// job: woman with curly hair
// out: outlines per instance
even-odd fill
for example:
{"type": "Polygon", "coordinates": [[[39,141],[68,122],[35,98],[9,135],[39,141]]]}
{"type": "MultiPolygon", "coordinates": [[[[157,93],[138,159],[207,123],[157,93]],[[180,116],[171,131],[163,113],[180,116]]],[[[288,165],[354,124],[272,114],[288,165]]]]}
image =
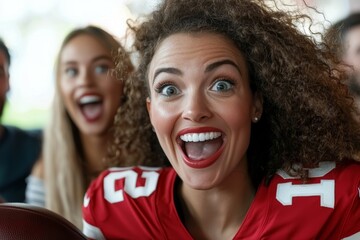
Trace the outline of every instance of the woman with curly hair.
{"type": "Polygon", "coordinates": [[[359,198],[360,176],[360,127],[355,118],[358,113],[343,83],[345,75],[334,67],[338,60],[331,50],[331,46],[317,43],[315,39],[302,33],[297,27],[297,23],[309,18],[305,15],[287,13],[260,0],[164,0],[150,16],[138,25],[131,25],[135,38],[134,45],[140,56],[138,76],[148,88],[147,106],[152,125],[172,168],[143,168],[111,169],[104,172],[92,183],[86,194],[83,208],[84,233],[91,239],[346,239],[360,238],[360,203],[359,198]]]}
{"type": "Polygon", "coordinates": [[[29,181],[27,192],[27,203],[43,206],[65,217],[81,229],[82,223],[81,208],[85,191],[91,181],[103,170],[111,166],[122,166],[142,164],[146,164],[152,157],[151,139],[156,137],[151,130],[151,125],[147,115],[144,94],[144,88],[140,83],[136,85],[130,83],[134,68],[128,55],[120,44],[111,34],[94,25],[75,29],[68,34],[63,41],[57,60],[55,94],[50,120],[45,130],[42,156],[35,166],[29,181]],[[116,63],[121,66],[114,71],[116,63]],[[111,141],[116,143],[109,147],[111,141]],[[112,127],[115,119],[116,127],[112,127]]]}

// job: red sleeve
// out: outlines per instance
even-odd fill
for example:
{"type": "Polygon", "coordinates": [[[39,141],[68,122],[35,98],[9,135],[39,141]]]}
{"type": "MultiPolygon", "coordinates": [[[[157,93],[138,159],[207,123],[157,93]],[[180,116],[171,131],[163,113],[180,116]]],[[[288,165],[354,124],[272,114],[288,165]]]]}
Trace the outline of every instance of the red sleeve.
{"type": "Polygon", "coordinates": [[[93,216],[93,208],[91,208],[95,205],[90,201],[95,201],[97,192],[100,191],[99,186],[101,186],[103,181],[103,176],[107,175],[108,171],[105,171],[96,179],[91,183],[84,197],[84,199],[82,208],[83,216],[83,232],[88,238],[89,239],[105,239],[100,229],[97,225],[95,220],[93,216]]]}
{"type": "Polygon", "coordinates": [[[354,164],[351,169],[351,172],[349,168],[349,173],[347,173],[349,182],[354,182],[353,187],[351,192],[349,192],[349,211],[348,211],[343,224],[343,229],[341,239],[360,239],[360,164],[354,164]]]}

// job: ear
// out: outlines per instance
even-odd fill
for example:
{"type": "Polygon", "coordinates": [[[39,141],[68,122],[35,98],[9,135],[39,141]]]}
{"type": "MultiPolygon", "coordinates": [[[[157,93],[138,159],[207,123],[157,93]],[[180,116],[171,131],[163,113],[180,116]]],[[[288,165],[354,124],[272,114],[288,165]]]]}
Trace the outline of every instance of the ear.
{"type": "Polygon", "coordinates": [[[146,99],[146,103],[148,114],[150,118],[150,122],[151,120],[151,113],[150,115],[151,111],[151,100],[148,96],[146,99]]]}
{"type": "Polygon", "coordinates": [[[253,108],[252,117],[253,122],[257,122],[260,119],[263,112],[263,96],[259,92],[255,92],[254,97],[254,104],[253,108]]]}

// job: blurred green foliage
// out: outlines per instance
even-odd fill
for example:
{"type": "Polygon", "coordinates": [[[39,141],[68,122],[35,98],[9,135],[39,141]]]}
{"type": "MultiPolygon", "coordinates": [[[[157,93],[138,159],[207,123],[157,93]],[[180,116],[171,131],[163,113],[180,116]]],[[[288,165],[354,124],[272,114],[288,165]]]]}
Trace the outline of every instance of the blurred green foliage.
{"type": "Polygon", "coordinates": [[[4,109],[3,115],[1,119],[2,124],[16,126],[20,128],[27,129],[42,129],[46,123],[46,122],[48,118],[48,110],[44,109],[33,109],[24,111],[20,111],[19,109],[14,106],[12,106],[7,102],[4,109]]]}

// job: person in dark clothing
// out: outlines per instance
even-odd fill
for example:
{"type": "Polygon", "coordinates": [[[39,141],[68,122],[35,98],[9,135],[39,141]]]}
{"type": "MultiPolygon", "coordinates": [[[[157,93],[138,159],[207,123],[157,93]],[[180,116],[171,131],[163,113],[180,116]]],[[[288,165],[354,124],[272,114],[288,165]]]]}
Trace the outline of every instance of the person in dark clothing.
{"type": "Polygon", "coordinates": [[[38,157],[39,157],[41,145],[41,130],[25,130],[14,126],[2,125],[1,118],[6,100],[6,95],[10,88],[9,77],[10,79],[9,69],[11,58],[8,49],[3,40],[0,39],[0,197],[6,202],[25,202],[26,179],[30,173],[33,165],[38,157]]]}

